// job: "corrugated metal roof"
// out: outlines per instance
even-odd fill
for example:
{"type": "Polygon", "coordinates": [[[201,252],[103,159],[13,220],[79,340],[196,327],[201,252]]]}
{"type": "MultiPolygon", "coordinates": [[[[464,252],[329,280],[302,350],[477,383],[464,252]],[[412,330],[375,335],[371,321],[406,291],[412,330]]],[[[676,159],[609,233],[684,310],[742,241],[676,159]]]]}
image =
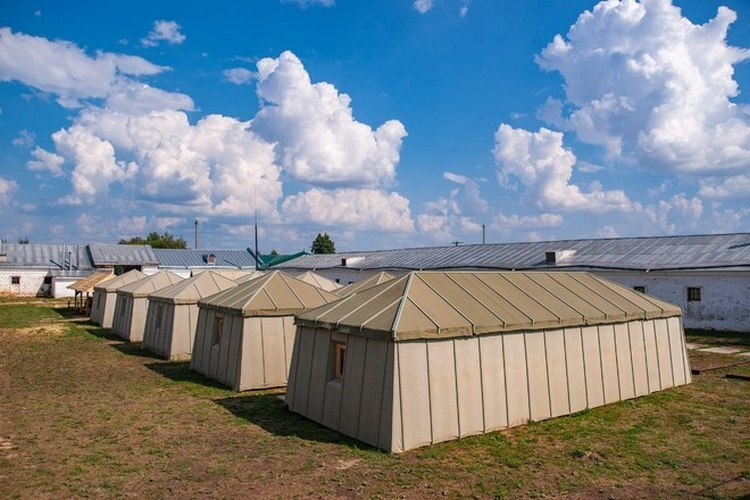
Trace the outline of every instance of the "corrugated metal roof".
{"type": "Polygon", "coordinates": [[[149,300],[163,301],[178,304],[196,304],[199,300],[210,296],[225,290],[236,287],[238,284],[230,279],[214,271],[206,271],[149,294],[149,300]]]}
{"type": "Polygon", "coordinates": [[[26,268],[59,269],[70,267],[74,270],[92,270],[92,263],[84,245],[47,244],[38,244],[34,243],[24,244],[6,244],[2,247],[6,253],[6,261],[0,264],[0,268],[26,268]]]}
{"type": "Polygon", "coordinates": [[[104,281],[111,279],[115,275],[111,272],[96,272],[83,279],[75,282],[67,286],[67,288],[78,292],[87,293],[92,293],[95,286],[104,281]]]}
{"type": "Polygon", "coordinates": [[[159,262],[152,248],[148,245],[129,245],[111,244],[93,243],[88,245],[91,257],[96,267],[108,267],[121,265],[157,266],[159,262]]]}
{"type": "Polygon", "coordinates": [[[241,313],[244,317],[257,316],[283,316],[296,314],[332,301],[339,299],[338,296],[280,271],[274,271],[256,279],[240,284],[236,287],[219,293],[203,300],[199,301],[199,307],[206,307],[234,314],[241,313]]]}
{"type": "Polygon", "coordinates": [[[108,292],[115,292],[121,287],[134,282],[146,276],[145,274],[138,270],[131,270],[131,271],[104,281],[94,286],[94,290],[102,290],[108,292]]]}
{"type": "Polygon", "coordinates": [[[395,275],[385,272],[380,272],[368,278],[354,282],[334,292],[338,295],[344,297],[390,280],[395,279],[395,275]]]}
{"type": "Polygon", "coordinates": [[[314,269],[343,268],[341,259],[347,259],[346,269],[407,269],[411,270],[473,268],[502,269],[591,268],[649,270],[694,269],[737,267],[750,267],[750,233],[735,234],[565,240],[555,241],[415,248],[333,254],[311,254],[282,264],[276,267],[287,269],[314,269]],[[548,263],[544,255],[548,252],[559,252],[573,251],[571,255],[559,259],[554,263],[548,263]]]}
{"type": "Polygon", "coordinates": [[[457,271],[447,272],[424,271],[411,273],[298,315],[296,324],[345,330],[352,333],[373,334],[399,340],[459,337],[504,332],[606,324],[643,319],[663,318],[682,315],[679,307],[589,274],[580,272],[481,272],[457,271]]]}
{"type": "Polygon", "coordinates": [[[137,298],[146,297],[150,294],[185,279],[168,271],[160,271],[152,275],[146,276],[138,280],[118,288],[117,292],[119,297],[120,294],[131,295],[137,298]]]}
{"type": "Polygon", "coordinates": [[[161,268],[181,268],[183,269],[201,267],[218,268],[222,267],[233,268],[254,269],[256,265],[254,258],[247,250],[235,249],[223,250],[205,249],[152,249],[155,255],[161,268]],[[213,254],[216,258],[216,262],[213,266],[208,264],[208,255],[213,254]]]}
{"type": "Polygon", "coordinates": [[[336,283],[335,281],[331,280],[311,271],[307,271],[296,275],[297,278],[305,282],[313,285],[317,287],[330,292],[338,290],[340,288],[340,284],[336,283]]]}

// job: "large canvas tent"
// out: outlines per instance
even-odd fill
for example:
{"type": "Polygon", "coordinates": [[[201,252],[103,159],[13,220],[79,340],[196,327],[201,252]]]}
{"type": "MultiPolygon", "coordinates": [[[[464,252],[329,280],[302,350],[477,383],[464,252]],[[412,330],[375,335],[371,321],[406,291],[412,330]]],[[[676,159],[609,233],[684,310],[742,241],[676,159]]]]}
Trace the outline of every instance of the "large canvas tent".
{"type": "Polygon", "coordinates": [[[93,304],[90,317],[91,321],[105,328],[111,328],[117,299],[117,290],[121,287],[134,282],[147,276],[139,270],[132,270],[128,272],[100,283],[94,286],[93,304]]]}
{"type": "Polygon", "coordinates": [[[334,281],[324,277],[314,272],[310,271],[307,271],[297,275],[297,278],[303,281],[313,285],[324,290],[331,292],[338,290],[341,286],[334,281]]]}
{"type": "Polygon", "coordinates": [[[247,273],[243,276],[237,277],[232,279],[239,284],[241,284],[253,280],[266,274],[266,272],[262,270],[255,270],[247,273]]]}
{"type": "Polygon", "coordinates": [[[380,272],[367,278],[349,284],[335,291],[336,294],[342,297],[350,295],[390,280],[394,279],[396,275],[386,272],[380,272]]]}
{"type": "Polygon", "coordinates": [[[429,444],[559,416],[691,382],[679,307],[585,273],[559,272],[456,272],[415,272],[296,316],[298,329],[293,352],[285,404],[295,412],[349,436],[391,452],[400,452],[429,444]]]}
{"type": "Polygon", "coordinates": [[[198,301],[225,290],[236,287],[237,283],[220,272],[206,271],[150,294],[143,338],[143,347],[158,355],[173,360],[190,358],[198,319],[198,301]]]}
{"type": "Polygon", "coordinates": [[[142,341],[148,305],[148,295],[185,279],[169,271],[161,271],[119,288],[117,292],[117,299],[113,316],[112,331],[119,336],[132,342],[142,341]]]}
{"type": "Polygon", "coordinates": [[[282,272],[274,271],[263,276],[212,296],[199,302],[198,323],[191,361],[191,368],[238,391],[285,386],[295,337],[294,315],[337,299],[338,296],[282,272]]]}

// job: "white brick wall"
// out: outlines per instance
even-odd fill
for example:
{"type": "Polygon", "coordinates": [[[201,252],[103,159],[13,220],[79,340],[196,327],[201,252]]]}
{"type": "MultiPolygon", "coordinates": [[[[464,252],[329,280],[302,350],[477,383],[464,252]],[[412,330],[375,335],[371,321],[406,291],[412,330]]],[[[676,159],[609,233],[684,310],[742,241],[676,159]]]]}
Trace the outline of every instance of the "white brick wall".
{"type": "Polygon", "coordinates": [[[44,285],[44,279],[48,272],[47,270],[22,270],[2,269],[0,272],[0,293],[7,293],[19,295],[43,295],[48,293],[50,285],[44,285]],[[16,285],[12,284],[12,277],[20,276],[20,284],[16,285]]]}

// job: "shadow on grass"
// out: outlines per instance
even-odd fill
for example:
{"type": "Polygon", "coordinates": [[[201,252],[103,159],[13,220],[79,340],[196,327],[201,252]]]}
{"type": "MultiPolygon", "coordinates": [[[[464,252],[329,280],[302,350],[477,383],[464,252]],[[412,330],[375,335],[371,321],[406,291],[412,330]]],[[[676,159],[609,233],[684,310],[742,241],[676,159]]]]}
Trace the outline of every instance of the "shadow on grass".
{"type": "Polygon", "coordinates": [[[277,437],[290,436],[309,441],[338,444],[352,448],[361,449],[376,450],[370,446],[315,423],[286,409],[283,402],[279,398],[280,393],[257,393],[214,400],[214,402],[223,407],[236,416],[258,426],[277,437]]]}
{"type": "MultiPolygon", "coordinates": [[[[71,307],[62,307],[60,308],[52,308],[53,311],[63,319],[77,319],[84,320],[88,318],[88,315],[71,307]]],[[[85,322],[94,325],[94,323],[87,321],[85,322]]]]}
{"type": "Polygon", "coordinates": [[[720,331],[714,330],[685,329],[686,340],[689,342],[699,342],[717,344],[721,344],[741,346],[750,346],[750,333],[746,332],[720,331]]]}
{"type": "Polygon", "coordinates": [[[134,356],[155,359],[162,359],[161,357],[142,347],[142,342],[130,342],[120,337],[115,335],[115,339],[121,342],[117,344],[113,344],[113,347],[122,353],[130,356],[134,356]]]}
{"type": "Polygon", "coordinates": [[[190,369],[190,361],[167,361],[159,363],[151,363],[144,365],[149,369],[175,382],[188,382],[204,386],[229,391],[227,387],[196,372],[190,369]]]}
{"type": "Polygon", "coordinates": [[[86,332],[93,336],[103,339],[111,341],[122,341],[124,340],[115,334],[108,328],[99,327],[94,323],[89,321],[81,324],[80,325],[86,332]]]}

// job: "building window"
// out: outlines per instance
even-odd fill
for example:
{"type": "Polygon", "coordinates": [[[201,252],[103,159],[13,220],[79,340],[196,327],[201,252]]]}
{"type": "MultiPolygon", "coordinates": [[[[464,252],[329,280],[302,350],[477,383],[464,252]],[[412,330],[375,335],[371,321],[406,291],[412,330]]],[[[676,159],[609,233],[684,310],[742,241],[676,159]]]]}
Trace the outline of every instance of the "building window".
{"type": "Polygon", "coordinates": [[[46,285],[51,285],[52,283],[52,276],[45,276],[44,278],[44,282],[42,282],[46,285]]]}
{"type": "Polygon", "coordinates": [[[690,302],[700,302],[701,300],[701,288],[699,287],[688,287],[687,290],[687,301],[690,302]]]}
{"type": "Polygon", "coordinates": [[[346,344],[343,342],[333,341],[333,369],[332,378],[338,380],[343,379],[345,366],[346,344]]]}
{"type": "Polygon", "coordinates": [[[335,280],[336,283],[340,284],[340,280],[341,279],[337,278],[335,280]]]}
{"type": "Polygon", "coordinates": [[[223,331],[224,318],[218,316],[214,318],[213,340],[212,344],[217,345],[221,342],[223,331]]]}
{"type": "Polygon", "coordinates": [[[646,293],[646,287],[644,286],[635,286],[633,287],[634,291],[641,293],[646,293]]]}
{"type": "Polygon", "coordinates": [[[11,279],[11,284],[16,285],[20,285],[20,276],[12,276],[11,279]]]}

